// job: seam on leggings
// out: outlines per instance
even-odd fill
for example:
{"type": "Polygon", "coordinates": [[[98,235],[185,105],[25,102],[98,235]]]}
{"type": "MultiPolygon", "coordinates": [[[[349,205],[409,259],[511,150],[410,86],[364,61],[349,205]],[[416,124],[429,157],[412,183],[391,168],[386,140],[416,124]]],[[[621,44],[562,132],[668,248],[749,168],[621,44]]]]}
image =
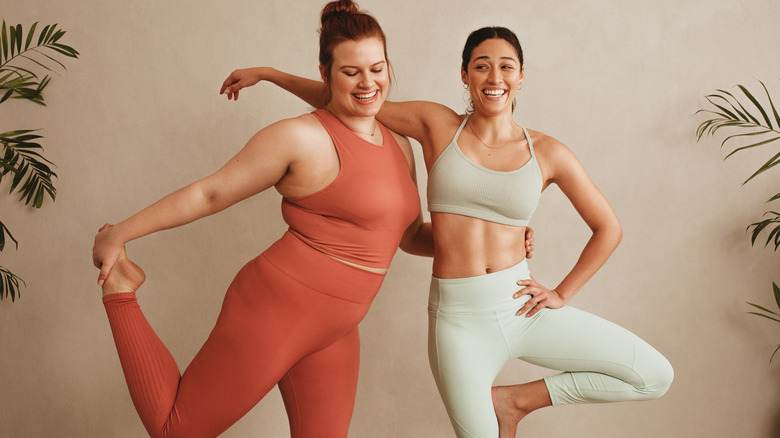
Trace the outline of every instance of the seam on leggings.
{"type": "Polygon", "coordinates": [[[463,432],[467,434],[469,438],[481,438],[473,434],[467,429],[455,418],[451,416],[450,416],[460,429],[463,432]]]}
{"type": "MultiPolygon", "coordinates": [[[[439,310],[435,309],[432,313],[434,318],[434,336],[436,360],[437,376],[436,375],[437,384],[441,384],[441,378],[442,374],[441,369],[441,362],[439,354],[439,340],[438,336],[439,322],[439,310]]],[[[469,438],[479,438],[470,432],[452,415],[448,412],[449,417],[460,429],[462,431],[468,434],[469,438]]]]}
{"type": "MultiPolygon", "coordinates": [[[[592,373],[605,375],[621,381],[636,389],[640,389],[635,385],[625,380],[605,372],[586,370],[563,370],[562,373],[569,373],[573,374],[578,373],[592,373]]],[[[633,366],[629,367],[615,362],[603,360],[591,359],[590,362],[610,364],[613,365],[617,365],[623,368],[630,370],[632,374],[636,376],[638,380],[642,382],[643,387],[646,387],[645,381],[640,374],[635,371],[633,366]]],[[[625,392],[625,390],[617,390],[613,391],[607,390],[593,390],[597,392],[608,393],[616,393],[625,392]]],[[[523,360],[528,359],[549,359],[549,357],[524,356],[523,360]]],[[[556,360],[565,361],[575,361],[580,362],[581,360],[577,359],[559,358],[555,358],[556,360]]]]}
{"type": "MultiPolygon", "coordinates": [[[[636,371],[637,355],[638,351],[635,338],[629,333],[624,334],[629,338],[631,344],[633,349],[633,354],[632,369],[636,371]]],[[[642,389],[648,388],[647,382],[644,377],[644,376],[637,372],[635,372],[639,378],[642,383],[642,389]]]]}
{"type": "Polygon", "coordinates": [[[268,257],[263,254],[261,254],[264,260],[268,261],[272,266],[286,277],[308,289],[318,293],[341,301],[362,305],[366,305],[371,303],[365,303],[357,301],[347,299],[329,294],[314,288],[302,282],[293,276],[288,273],[276,264],[268,257]]]}
{"type": "MultiPolygon", "coordinates": [[[[295,420],[296,424],[295,430],[298,431],[300,430],[300,425],[298,424],[300,417],[300,413],[294,380],[290,377],[289,373],[292,371],[288,370],[286,374],[282,379],[288,379],[292,397],[293,397],[293,401],[295,412],[295,420]]],[[[293,429],[291,424],[291,434],[293,429]]],[[[290,416],[288,412],[288,420],[290,416]]]]}
{"type": "Polygon", "coordinates": [[[511,359],[511,358],[515,357],[513,353],[512,349],[509,343],[508,338],[501,323],[501,319],[497,311],[493,313],[493,318],[501,334],[505,347],[506,347],[507,357],[511,359]]]}

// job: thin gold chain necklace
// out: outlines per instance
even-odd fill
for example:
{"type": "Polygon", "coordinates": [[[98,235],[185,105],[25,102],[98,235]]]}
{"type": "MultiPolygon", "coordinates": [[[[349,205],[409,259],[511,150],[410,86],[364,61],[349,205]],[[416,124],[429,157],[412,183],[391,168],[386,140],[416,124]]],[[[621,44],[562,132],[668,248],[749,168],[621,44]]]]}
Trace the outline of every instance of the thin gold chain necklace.
{"type": "Polygon", "coordinates": [[[375,136],[378,124],[374,117],[372,131],[369,133],[360,131],[353,129],[349,126],[336,115],[336,113],[327,106],[324,108],[329,112],[341,122],[348,129],[354,133],[359,134],[365,135],[373,137],[375,136]]]}
{"type": "Polygon", "coordinates": [[[361,134],[366,135],[373,137],[374,137],[376,133],[376,129],[378,126],[378,124],[375,119],[374,122],[373,127],[371,133],[364,132],[355,130],[344,124],[349,130],[357,134],[361,134]]]}
{"type": "Polygon", "coordinates": [[[472,123],[467,122],[468,127],[471,131],[484,146],[490,149],[501,149],[506,147],[515,141],[511,139],[504,144],[500,146],[490,146],[481,139],[481,138],[476,132],[471,124],[472,123]]]}

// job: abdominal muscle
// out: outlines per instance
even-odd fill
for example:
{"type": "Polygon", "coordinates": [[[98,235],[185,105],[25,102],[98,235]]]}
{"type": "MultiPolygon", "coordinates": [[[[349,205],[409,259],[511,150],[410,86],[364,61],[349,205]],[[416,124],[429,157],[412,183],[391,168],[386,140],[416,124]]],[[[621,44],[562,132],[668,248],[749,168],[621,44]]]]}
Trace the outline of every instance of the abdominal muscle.
{"type": "Polygon", "coordinates": [[[510,268],[526,258],[525,244],[525,227],[505,225],[450,213],[431,213],[435,246],[433,266],[433,275],[438,278],[458,278],[478,276],[510,268]]]}

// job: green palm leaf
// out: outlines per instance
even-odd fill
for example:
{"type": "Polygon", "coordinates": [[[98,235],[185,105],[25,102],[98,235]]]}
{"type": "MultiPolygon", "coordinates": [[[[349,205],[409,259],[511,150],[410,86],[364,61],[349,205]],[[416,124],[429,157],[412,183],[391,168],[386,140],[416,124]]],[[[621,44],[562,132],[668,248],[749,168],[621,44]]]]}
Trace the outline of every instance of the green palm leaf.
{"type": "Polygon", "coordinates": [[[0,250],[1,252],[4,248],[5,244],[5,236],[7,235],[14,243],[15,245],[17,249],[18,247],[18,243],[5,225],[1,222],[0,223],[0,250]]]}
{"type": "Polygon", "coordinates": [[[57,194],[51,179],[57,176],[47,164],[53,164],[38,152],[43,150],[41,145],[32,141],[43,137],[36,134],[31,134],[32,129],[0,133],[0,142],[3,146],[3,154],[0,160],[2,167],[0,171],[0,183],[7,175],[12,174],[10,193],[18,191],[20,195],[20,201],[37,208],[42,206],[46,194],[54,201],[57,194]]]}
{"type": "MultiPolygon", "coordinates": [[[[47,25],[37,34],[38,22],[33,23],[26,35],[21,24],[8,26],[4,20],[0,26],[0,104],[12,99],[24,99],[45,106],[43,93],[52,78],[46,73],[42,78],[33,70],[41,70],[58,74],[59,69],[66,70],[65,65],[57,58],[63,56],[78,59],[78,51],[61,42],[67,31],[57,28],[57,24],[47,25]]],[[[40,209],[46,197],[55,200],[57,193],[52,180],[58,176],[52,169],[53,164],[42,155],[43,149],[37,141],[42,137],[33,130],[18,130],[0,133],[0,183],[6,177],[10,178],[10,194],[18,192],[20,202],[40,209]]],[[[19,295],[20,285],[25,282],[4,267],[0,266],[0,300],[10,296],[13,302],[19,295]]],[[[7,241],[12,241],[18,248],[18,242],[4,224],[0,221],[0,252],[4,249],[7,241]]]]}
{"type": "Polygon", "coordinates": [[[6,77],[0,83],[0,94],[5,99],[11,97],[27,99],[39,104],[44,105],[41,93],[49,80],[48,76],[41,79],[28,68],[24,67],[21,63],[27,62],[51,72],[56,72],[55,66],[66,70],[66,66],[52,55],[61,55],[73,58],[78,58],[79,53],[71,47],[59,42],[67,32],[57,28],[57,24],[44,26],[37,39],[37,44],[33,44],[35,40],[34,36],[39,22],[34,22],[26,36],[21,25],[7,26],[3,20],[0,32],[0,73],[11,72],[14,78],[6,77]],[[20,85],[18,79],[22,79],[24,86],[20,85]]]}
{"type": "MultiPolygon", "coordinates": [[[[765,318],[780,323],[780,319],[779,319],[774,316],[780,316],[777,312],[770,310],[769,309],[754,303],[746,302],[751,306],[765,313],[761,313],[753,311],[747,313],[765,318]]],[[[776,306],[780,309],[780,288],[777,284],[773,282],[773,292],[776,306]]],[[[774,351],[770,358],[770,364],[779,350],[780,352],[780,345],[774,351]]]]}
{"type": "Polygon", "coordinates": [[[20,293],[19,283],[25,284],[25,282],[19,277],[15,275],[9,270],[1,266],[0,267],[0,300],[10,297],[13,303],[20,293]]]}

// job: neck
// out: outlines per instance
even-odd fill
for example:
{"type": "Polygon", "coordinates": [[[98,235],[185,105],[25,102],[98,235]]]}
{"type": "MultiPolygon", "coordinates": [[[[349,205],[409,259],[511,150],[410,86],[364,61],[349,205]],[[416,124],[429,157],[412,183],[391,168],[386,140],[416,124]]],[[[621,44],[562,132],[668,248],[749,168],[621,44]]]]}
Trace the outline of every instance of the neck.
{"type": "Polygon", "coordinates": [[[374,116],[358,116],[352,115],[333,105],[329,104],[324,107],[335,116],[349,129],[357,134],[370,137],[374,137],[378,130],[377,122],[374,116]]]}
{"type": "Polygon", "coordinates": [[[514,120],[511,114],[506,114],[488,115],[474,112],[469,118],[468,123],[480,139],[491,144],[500,141],[515,138],[522,129],[514,120]]]}

